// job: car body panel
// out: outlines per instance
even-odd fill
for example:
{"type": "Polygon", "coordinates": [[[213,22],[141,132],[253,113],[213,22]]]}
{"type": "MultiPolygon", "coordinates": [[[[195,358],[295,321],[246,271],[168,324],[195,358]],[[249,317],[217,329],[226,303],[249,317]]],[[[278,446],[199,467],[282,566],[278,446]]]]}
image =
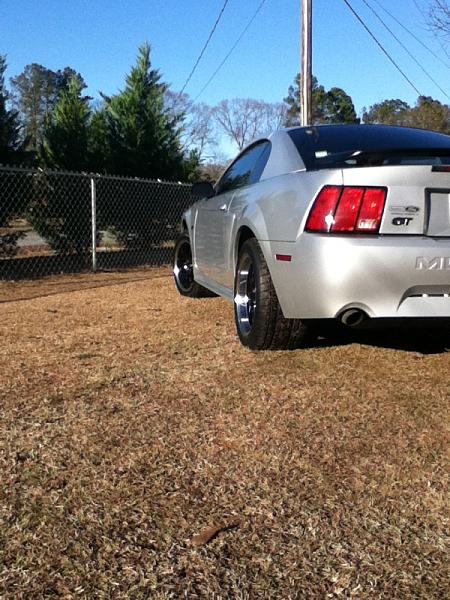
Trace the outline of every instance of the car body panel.
{"type": "Polygon", "coordinates": [[[351,307],[363,309],[370,317],[433,316],[450,316],[450,298],[444,296],[450,294],[450,269],[433,267],[436,257],[450,256],[450,240],[428,238],[421,236],[362,236],[356,237],[303,234],[296,243],[260,241],[269,268],[283,313],[287,318],[335,318],[344,310],[351,307]],[[291,262],[280,262],[275,259],[275,254],[287,254],[292,256],[291,262]],[[426,298],[439,297],[431,303],[426,298]],[[422,300],[409,301],[419,296],[422,300]]]}
{"type": "Polygon", "coordinates": [[[250,233],[258,240],[266,260],[284,316],[288,318],[311,319],[337,318],[346,308],[359,308],[372,318],[399,317],[450,317],[450,172],[432,172],[431,166],[422,164],[372,166],[353,168],[330,168],[308,171],[286,131],[282,130],[271,135],[272,151],[259,181],[196,203],[183,216],[190,235],[193,249],[194,277],[197,282],[232,301],[240,232],[250,233]],[[385,208],[378,235],[305,233],[305,222],[317,196],[324,185],[385,187],[387,191],[385,208]],[[276,254],[291,256],[291,261],[277,261],[276,254]]]}
{"type": "Polygon", "coordinates": [[[196,270],[202,273],[203,277],[220,282],[223,280],[227,268],[226,257],[226,242],[229,237],[227,233],[231,226],[229,210],[234,194],[234,190],[221,195],[200,201],[198,204],[195,216],[195,223],[193,240],[194,254],[196,258],[196,270]]]}

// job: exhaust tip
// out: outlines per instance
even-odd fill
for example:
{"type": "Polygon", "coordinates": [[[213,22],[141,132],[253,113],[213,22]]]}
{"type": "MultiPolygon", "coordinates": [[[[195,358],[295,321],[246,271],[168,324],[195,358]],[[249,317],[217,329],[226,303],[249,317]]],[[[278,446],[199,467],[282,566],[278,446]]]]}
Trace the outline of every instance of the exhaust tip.
{"type": "Polygon", "coordinates": [[[355,308],[351,308],[346,310],[340,315],[339,319],[342,324],[348,327],[356,327],[360,325],[369,318],[363,310],[355,308]]]}

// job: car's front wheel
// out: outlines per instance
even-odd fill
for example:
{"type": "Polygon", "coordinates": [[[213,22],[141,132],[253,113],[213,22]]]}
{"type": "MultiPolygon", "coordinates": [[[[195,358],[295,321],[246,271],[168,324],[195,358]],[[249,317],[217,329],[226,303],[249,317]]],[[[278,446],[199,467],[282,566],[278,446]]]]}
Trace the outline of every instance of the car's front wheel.
{"type": "Polygon", "coordinates": [[[242,344],[253,350],[278,350],[291,349],[301,346],[307,339],[308,330],[305,323],[297,319],[287,319],[283,316],[264,255],[256,239],[252,238],[244,242],[239,253],[235,277],[234,295],[235,299],[234,303],[235,319],[238,335],[242,344]]]}
{"type": "Polygon", "coordinates": [[[210,297],[215,295],[214,293],[195,282],[194,277],[192,254],[190,239],[188,233],[183,233],[176,241],[174,252],[174,265],[173,270],[176,287],[181,295],[193,298],[210,297]]]}

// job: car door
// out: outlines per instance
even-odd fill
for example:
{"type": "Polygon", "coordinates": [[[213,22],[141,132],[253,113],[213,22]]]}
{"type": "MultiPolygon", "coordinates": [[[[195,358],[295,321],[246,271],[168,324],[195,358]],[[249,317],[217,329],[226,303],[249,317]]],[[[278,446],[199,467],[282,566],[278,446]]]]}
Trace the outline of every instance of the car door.
{"type": "Polygon", "coordinates": [[[270,142],[264,141],[255,144],[243,151],[226,171],[215,186],[216,195],[211,198],[202,200],[198,208],[195,226],[195,237],[194,241],[196,266],[201,277],[223,288],[232,289],[230,285],[230,251],[231,236],[235,214],[229,210],[236,190],[252,183],[252,177],[261,156],[270,142]]]}
{"type": "Polygon", "coordinates": [[[203,199],[199,204],[196,217],[195,226],[195,236],[194,240],[196,269],[200,277],[220,285],[221,278],[220,275],[225,268],[224,261],[225,256],[223,246],[225,236],[224,231],[226,224],[227,214],[227,210],[234,194],[234,190],[230,190],[207,199],[203,199]]]}

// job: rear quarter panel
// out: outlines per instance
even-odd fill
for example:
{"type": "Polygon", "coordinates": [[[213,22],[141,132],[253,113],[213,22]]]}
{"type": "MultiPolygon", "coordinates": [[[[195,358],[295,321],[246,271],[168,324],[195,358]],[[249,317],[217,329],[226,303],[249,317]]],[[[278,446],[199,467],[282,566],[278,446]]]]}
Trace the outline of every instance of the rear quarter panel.
{"type": "Polygon", "coordinates": [[[298,237],[303,228],[303,224],[310,207],[321,187],[328,184],[342,185],[342,172],[338,170],[333,171],[309,172],[302,171],[274,177],[237,191],[230,207],[235,219],[233,233],[234,238],[241,227],[246,226],[253,231],[257,239],[267,241],[295,241],[298,237]]]}

